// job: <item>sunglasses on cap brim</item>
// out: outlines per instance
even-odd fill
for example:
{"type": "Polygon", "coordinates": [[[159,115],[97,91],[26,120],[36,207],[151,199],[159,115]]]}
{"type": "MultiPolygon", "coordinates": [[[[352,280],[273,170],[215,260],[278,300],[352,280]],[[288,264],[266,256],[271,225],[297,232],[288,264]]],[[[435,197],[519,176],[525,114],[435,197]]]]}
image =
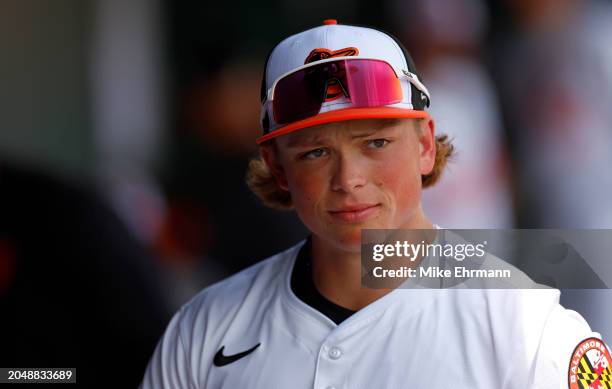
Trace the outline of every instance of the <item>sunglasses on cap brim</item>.
{"type": "Polygon", "coordinates": [[[274,120],[277,125],[283,125],[317,115],[328,96],[328,87],[333,86],[335,91],[348,99],[354,108],[369,107],[379,107],[398,103],[403,100],[403,92],[401,87],[400,80],[407,80],[426,96],[429,101],[430,96],[426,87],[421,83],[416,75],[406,70],[398,70],[394,68],[387,62],[379,59],[347,57],[337,57],[322,60],[304,65],[277,78],[267,92],[267,101],[271,103],[274,120]]]}

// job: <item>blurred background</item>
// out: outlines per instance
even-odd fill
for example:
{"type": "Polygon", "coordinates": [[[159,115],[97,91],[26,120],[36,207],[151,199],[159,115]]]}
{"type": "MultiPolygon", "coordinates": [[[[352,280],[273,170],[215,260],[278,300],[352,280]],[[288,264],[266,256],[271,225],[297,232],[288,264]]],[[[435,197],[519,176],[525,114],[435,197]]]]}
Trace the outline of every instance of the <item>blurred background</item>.
{"type": "MultiPolygon", "coordinates": [[[[78,367],[79,382],[105,383],[116,378],[102,369],[121,367],[129,386],[136,386],[156,343],[172,313],[202,288],[305,238],[307,232],[293,213],[273,211],[262,207],[244,184],[247,161],[257,153],[260,82],[266,55],[282,38],[334,18],[345,24],[369,25],[395,34],[410,51],[430,92],[437,131],[453,136],[458,153],[439,185],[425,191],[424,206],[434,222],[446,228],[612,228],[612,34],[612,3],[608,0],[387,0],[376,2],[364,0],[275,0],[219,2],[213,6],[205,2],[149,0],[0,0],[0,303],[2,319],[0,365],[8,367],[78,367]]],[[[608,341],[612,336],[612,315],[607,307],[612,296],[609,290],[565,290],[561,303],[580,312],[608,341]]]]}

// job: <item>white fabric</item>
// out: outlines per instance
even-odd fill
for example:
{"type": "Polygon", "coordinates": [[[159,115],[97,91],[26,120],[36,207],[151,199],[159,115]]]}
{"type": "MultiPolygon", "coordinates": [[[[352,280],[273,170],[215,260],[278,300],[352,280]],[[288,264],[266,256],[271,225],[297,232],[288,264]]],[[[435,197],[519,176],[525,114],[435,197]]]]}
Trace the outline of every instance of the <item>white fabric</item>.
{"type": "Polygon", "coordinates": [[[142,388],[232,388],[353,389],[440,388],[567,388],[567,375],[571,353],[580,341],[591,336],[598,337],[580,315],[559,305],[559,291],[552,289],[533,290],[397,289],[359,311],[338,325],[297,298],[290,288],[291,270],[303,242],[202,291],[176,313],[155,351],[144,376],[142,388]],[[259,347],[250,354],[232,363],[219,367],[213,365],[214,354],[224,345],[224,355],[232,355],[249,349],[260,343],[259,347]]]}

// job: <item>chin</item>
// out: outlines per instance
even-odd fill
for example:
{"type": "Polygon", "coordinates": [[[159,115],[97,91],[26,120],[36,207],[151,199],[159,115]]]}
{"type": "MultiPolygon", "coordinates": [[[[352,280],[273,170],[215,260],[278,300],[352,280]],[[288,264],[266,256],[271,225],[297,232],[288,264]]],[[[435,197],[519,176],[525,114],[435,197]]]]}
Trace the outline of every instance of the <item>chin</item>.
{"type": "Polygon", "coordinates": [[[339,248],[345,251],[353,253],[359,253],[361,250],[361,233],[362,227],[354,227],[332,235],[334,240],[334,244],[339,248]]]}

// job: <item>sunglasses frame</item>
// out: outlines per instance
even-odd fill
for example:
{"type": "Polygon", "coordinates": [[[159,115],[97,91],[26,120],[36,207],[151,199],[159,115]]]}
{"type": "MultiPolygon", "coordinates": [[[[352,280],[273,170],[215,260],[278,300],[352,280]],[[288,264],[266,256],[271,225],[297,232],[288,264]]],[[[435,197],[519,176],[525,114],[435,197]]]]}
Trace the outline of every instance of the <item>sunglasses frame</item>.
{"type": "Polygon", "coordinates": [[[303,65],[289,72],[283,74],[277,78],[275,80],[271,86],[267,91],[266,100],[264,104],[267,102],[271,103],[273,100],[274,91],[279,81],[292,74],[300,71],[323,63],[349,60],[371,60],[385,63],[390,66],[395,73],[398,80],[407,80],[420,91],[425,94],[428,100],[430,100],[430,95],[428,89],[422,84],[417,75],[404,69],[398,69],[394,67],[386,61],[376,58],[363,57],[347,56],[342,57],[333,57],[317,61],[303,65]]]}

